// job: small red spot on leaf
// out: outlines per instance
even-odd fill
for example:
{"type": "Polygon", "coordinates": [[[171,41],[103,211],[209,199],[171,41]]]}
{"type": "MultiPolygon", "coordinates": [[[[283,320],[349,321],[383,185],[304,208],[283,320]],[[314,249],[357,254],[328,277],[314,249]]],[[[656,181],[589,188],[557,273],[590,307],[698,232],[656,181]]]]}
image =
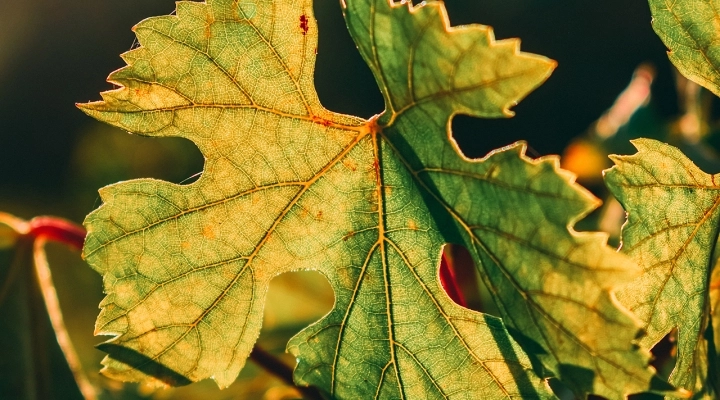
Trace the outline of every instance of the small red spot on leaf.
{"type": "Polygon", "coordinates": [[[332,123],[332,122],[323,118],[315,116],[313,116],[313,121],[326,127],[328,127],[333,124],[332,123]]]}
{"type": "Polygon", "coordinates": [[[304,14],[300,16],[300,28],[302,29],[303,33],[303,35],[306,35],[309,29],[308,21],[309,23],[309,21],[306,15],[304,14]]]}
{"type": "Polygon", "coordinates": [[[376,158],[373,163],[373,168],[375,173],[376,181],[378,185],[378,187],[381,183],[379,162],[376,158]]]}

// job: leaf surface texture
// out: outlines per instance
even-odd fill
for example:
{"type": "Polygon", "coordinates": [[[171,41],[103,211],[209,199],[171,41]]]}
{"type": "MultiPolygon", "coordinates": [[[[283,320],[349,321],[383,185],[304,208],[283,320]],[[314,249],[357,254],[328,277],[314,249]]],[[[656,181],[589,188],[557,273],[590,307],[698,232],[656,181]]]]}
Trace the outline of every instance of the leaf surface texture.
{"type": "Polygon", "coordinates": [[[668,56],[672,62],[685,77],[707,88],[720,97],[720,3],[716,0],[649,0],[650,7],[653,15],[653,27],[655,31],[669,49],[668,56]]]}
{"type": "Polygon", "coordinates": [[[677,363],[670,377],[671,384],[684,388],[698,396],[715,396],[713,385],[717,385],[718,377],[708,373],[713,369],[710,365],[715,363],[714,344],[706,339],[708,329],[712,332],[710,321],[709,282],[713,264],[713,249],[718,237],[718,224],[720,220],[720,188],[716,184],[720,175],[710,175],[703,172],[675,147],[651,139],[640,139],[632,142],[639,151],[633,156],[612,156],[616,165],[606,173],[606,182],[613,193],[624,206],[628,214],[628,220],[622,231],[623,251],[635,259],[644,270],[643,274],[618,291],[617,295],[620,301],[634,312],[644,323],[647,334],[641,341],[642,347],[651,348],[673,329],[677,329],[677,363]]]}
{"type": "Polygon", "coordinates": [[[318,29],[308,0],[239,2],[217,0],[204,3],[178,2],[177,15],[147,19],[134,28],[141,46],[123,55],[129,65],[108,77],[121,88],[103,93],[103,101],[80,106],[88,114],[139,135],[185,137],[196,144],[207,160],[200,180],[185,186],[149,179],[119,183],[100,190],[104,204],[87,218],[86,258],[104,277],[106,294],[95,332],[116,336],[102,346],[109,354],[104,373],[126,380],[154,379],[176,385],[213,377],[222,388],[233,382],[258,337],[268,282],[287,270],[321,270],[336,292],[332,312],[291,339],[288,349],[298,357],[295,381],[317,386],[335,398],[553,398],[542,377],[558,376],[577,393],[595,392],[614,398],[649,388],[648,354],[633,345],[640,324],[610,296],[610,287],[637,273],[631,261],[606,246],[603,234],[573,232],[571,224],[598,204],[559,167],[556,158],[529,159],[521,142],[476,161],[462,157],[450,135],[449,122],[456,112],[485,118],[511,116],[510,108],[549,76],[555,62],[518,51],[518,40],[495,41],[491,29],[480,24],[450,29],[443,3],[431,1],[419,6],[382,0],[346,0],[341,3],[350,32],[377,79],[387,110],[370,121],[331,112],[321,106],[312,82],[318,29]],[[464,243],[472,252],[503,313],[504,321],[456,306],[439,285],[438,269],[442,248],[445,243],[464,243]]]}

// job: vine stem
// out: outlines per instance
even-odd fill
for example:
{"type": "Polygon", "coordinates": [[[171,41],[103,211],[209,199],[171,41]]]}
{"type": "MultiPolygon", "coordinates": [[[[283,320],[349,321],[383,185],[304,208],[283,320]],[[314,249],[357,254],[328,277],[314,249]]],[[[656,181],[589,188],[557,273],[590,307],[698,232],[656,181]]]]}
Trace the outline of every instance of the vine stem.
{"type": "Polygon", "coordinates": [[[45,216],[33,218],[29,223],[29,230],[28,234],[36,239],[41,239],[63,243],[81,252],[87,232],[83,227],[63,219],[55,217],[45,216]]]}
{"type": "MultiPolygon", "coordinates": [[[[78,357],[64,323],[59,302],[44,249],[45,242],[50,241],[62,243],[78,251],[82,250],[87,231],[81,226],[61,218],[52,216],[44,216],[36,217],[29,221],[25,221],[10,214],[0,212],[0,224],[4,224],[12,228],[21,237],[28,238],[33,241],[33,255],[37,277],[48,313],[60,347],[75,378],[81,392],[86,400],[97,400],[97,394],[84,373],[78,357]]],[[[263,369],[279,378],[287,384],[296,388],[307,400],[323,400],[322,396],[316,388],[299,386],[293,382],[293,369],[280,359],[256,344],[250,354],[250,359],[263,369]]]]}
{"type": "Polygon", "coordinates": [[[83,396],[87,400],[94,400],[98,398],[94,388],[84,372],[77,353],[73,345],[65,325],[60,306],[58,297],[55,288],[44,248],[46,241],[46,237],[39,237],[33,241],[33,256],[35,267],[35,271],[48,314],[59,346],[64,355],[77,384],[83,396]]]}
{"type": "Polygon", "coordinates": [[[34,240],[41,239],[63,243],[76,250],[81,251],[84,243],[85,237],[87,233],[83,227],[67,220],[58,217],[48,216],[42,216],[36,217],[29,221],[26,221],[4,212],[0,212],[0,224],[5,224],[14,230],[18,235],[30,238],[34,240]]]}

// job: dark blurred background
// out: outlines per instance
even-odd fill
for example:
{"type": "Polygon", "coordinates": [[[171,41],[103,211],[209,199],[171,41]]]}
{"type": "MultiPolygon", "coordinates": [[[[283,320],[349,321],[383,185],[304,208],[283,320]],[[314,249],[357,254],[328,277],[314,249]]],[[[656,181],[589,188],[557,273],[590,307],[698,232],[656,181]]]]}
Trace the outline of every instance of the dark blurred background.
{"type": "MultiPolygon", "coordinates": [[[[149,174],[179,182],[202,169],[202,158],[188,143],[131,137],[102,126],[76,109],[74,103],[99,99],[98,92],[112,87],[104,81],[109,72],[124,65],[118,54],[130,49],[135,38],[130,28],[143,18],[173,12],[173,0],[26,0],[20,1],[0,0],[0,208],[28,217],[36,213],[53,213],[79,221],[96,205],[96,189],[103,185],[149,174]]],[[[521,37],[523,50],[556,59],[560,65],[549,80],[515,108],[517,115],[509,120],[478,120],[458,116],[453,125],[456,136],[468,156],[481,156],[496,148],[524,138],[538,154],[560,153],[570,139],[586,129],[610,105],[629,80],[637,64],[650,61],[659,70],[654,89],[665,102],[655,102],[663,114],[676,113],[671,71],[664,47],[652,31],[647,3],[641,0],[523,0],[447,0],[446,4],[453,26],[477,22],[493,26],[497,38],[521,37]]],[[[383,110],[382,100],[367,67],[363,64],[344,26],[337,0],[317,0],[315,8],[321,31],[316,77],[320,100],[331,110],[368,117],[383,110]]]]}
{"type": "MultiPolygon", "coordinates": [[[[110,183],[140,177],[156,177],[180,183],[202,171],[202,157],[192,144],[182,139],[151,139],[132,136],[94,121],[75,108],[74,103],[100,99],[98,92],[112,88],[105,80],[110,72],[125,65],[118,55],[134,46],[134,36],[130,28],[145,17],[172,13],[176,5],[171,0],[0,0],[0,210],[25,218],[50,213],[78,222],[99,204],[97,189],[110,183]]],[[[586,131],[627,85],[637,65],[648,62],[655,66],[652,108],[662,118],[673,119],[678,112],[673,74],[662,44],[652,31],[648,6],[644,0],[446,0],[446,4],[452,25],[479,23],[494,26],[497,39],[521,37],[523,50],[551,57],[560,63],[552,78],[515,108],[516,116],[508,120],[480,120],[457,116],[452,127],[463,151],[470,157],[480,157],[493,149],[523,139],[529,142],[531,155],[560,154],[571,139],[586,131]]],[[[358,54],[346,30],[337,0],[314,0],[320,38],[315,80],[321,101],[329,110],[369,117],[383,110],[382,98],[369,71],[358,54]]],[[[85,367],[96,381],[101,353],[91,347],[102,339],[92,337],[92,324],[102,295],[100,277],[84,265],[78,255],[56,246],[50,248],[50,257],[66,319],[85,367]]],[[[297,322],[298,309],[287,309],[288,299],[271,300],[262,337],[271,349],[282,351],[286,337],[330,309],[333,294],[324,280],[305,275],[315,295],[295,294],[298,304],[306,304],[304,320],[297,322]],[[276,338],[267,332],[273,329],[280,330],[276,338]]],[[[247,381],[258,372],[245,370],[243,388],[219,393],[210,385],[201,386],[220,398],[281,398],[287,394],[269,377],[250,392],[247,381]]],[[[170,392],[156,393],[139,388],[129,390],[103,380],[107,398],[181,398],[191,398],[195,385],[181,395],[170,392]]],[[[292,296],[298,283],[276,283],[292,296]]]]}

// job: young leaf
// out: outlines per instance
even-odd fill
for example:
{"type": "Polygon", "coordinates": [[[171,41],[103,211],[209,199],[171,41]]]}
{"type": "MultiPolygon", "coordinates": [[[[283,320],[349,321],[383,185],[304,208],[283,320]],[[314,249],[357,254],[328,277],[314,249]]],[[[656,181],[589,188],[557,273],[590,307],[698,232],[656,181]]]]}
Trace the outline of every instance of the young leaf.
{"type": "Polygon", "coordinates": [[[718,18],[720,11],[720,6],[716,0],[649,0],[650,7],[653,17],[653,27],[655,31],[669,49],[668,56],[681,73],[689,79],[707,88],[720,97],[720,22],[718,18]]]}
{"type": "Polygon", "coordinates": [[[512,115],[508,109],[548,77],[555,63],[544,58],[519,52],[517,40],[495,41],[489,27],[476,25],[450,29],[442,2],[392,4],[386,0],[345,0],[342,4],[350,31],[377,79],[386,101],[385,113],[368,121],[330,112],[320,105],[312,83],[317,31],[310,2],[210,0],[206,3],[178,2],[177,15],[147,19],[135,27],[141,47],[123,55],[129,65],[108,77],[121,88],[103,93],[104,101],[80,105],[86,113],[132,132],[150,136],[180,136],[192,140],[207,158],[204,173],[197,182],[184,186],[148,179],[119,183],[100,190],[104,205],[87,217],[86,259],[104,277],[106,294],[95,332],[117,336],[101,346],[109,352],[104,373],[126,380],[156,379],[176,385],[211,377],[223,388],[236,378],[259,333],[267,285],[272,277],[290,270],[317,269],[326,275],[337,294],[334,309],[324,318],[297,335],[288,346],[300,361],[294,375],[298,383],[316,385],[337,398],[503,397],[552,398],[544,382],[532,373],[527,355],[513,341],[500,320],[457,307],[442,289],[437,274],[443,244],[460,242],[472,249],[505,315],[524,345],[579,394],[592,391],[611,397],[649,389],[648,354],[632,344],[640,324],[614,303],[607,289],[634,274],[633,264],[604,245],[603,235],[570,233],[568,227],[597,203],[549,158],[534,161],[524,156],[524,144],[512,145],[478,161],[463,158],[449,136],[449,121],[456,112],[493,118],[512,115]]]}
{"type": "Polygon", "coordinates": [[[720,217],[720,188],[716,183],[720,175],[708,175],[698,168],[676,148],[651,139],[641,139],[632,141],[639,153],[631,156],[612,156],[616,166],[606,172],[605,178],[609,188],[628,212],[628,220],[622,232],[623,251],[635,259],[644,270],[644,274],[618,291],[618,299],[633,311],[644,323],[647,334],[640,342],[645,348],[651,348],[675,327],[678,331],[677,363],[670,377],[670,383],[701,395],[717,395],[718,376],[708,373],[708,366],[715,361],[715,354],[708,354],[708,349],[714,347],[705,337],[709,324],[709,280],[711,272],[713,247],[717,240],[720,217]]]}

